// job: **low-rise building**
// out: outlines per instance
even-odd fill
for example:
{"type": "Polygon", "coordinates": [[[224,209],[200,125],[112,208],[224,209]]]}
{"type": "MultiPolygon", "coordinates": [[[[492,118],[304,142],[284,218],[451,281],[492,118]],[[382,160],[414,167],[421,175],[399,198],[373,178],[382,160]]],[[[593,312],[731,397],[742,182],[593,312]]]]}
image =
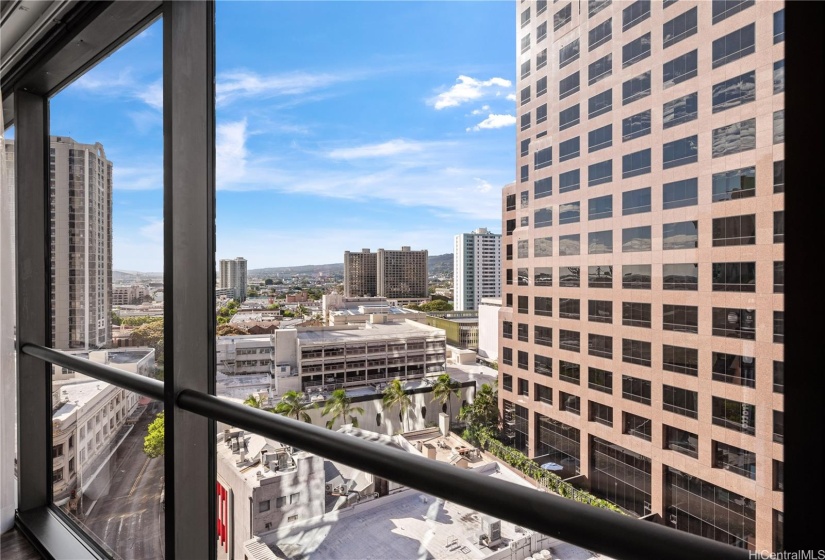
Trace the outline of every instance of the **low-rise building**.
{"type": "Polygon", "coordinates": [[[499,324],[498,313],[501,306],[501,298],[482,298],[478,308],[478,357],[488,362],[498,362],[498,342],[499,324]]]}
{"type": "Polygon", "coordinates": [[[475,350],[478,348],[479,335],[478,332],[478,311],[450,311],[448,312],[434,312],[428,313],[426,320],[428,325],[445,330],[448,344],[461,348],[475,350]]]}
{"type": "MultiPolygon", "coordinates": [[[[52,442],[54,502],[60,506],[67,501],[74,490],[87,491],[100,469],[128,431],[129,419],[138,405],[139,395],[126,390],[58,366],[53,366],[52,384],[53,388],[53,438],[52,442]]],[[[144,376],[152,376],[155,368],[154,350],[150,348],[130,348],[71,352],[71,354],[144,376]]]]}
{"type": "Polygon", "coordinates": [[[112,286],[112,306],[129,305],[137,305],[143,302],[143,301],[146,296],[150,296],[150,293],[145,286],[135,284],[131,285],[119,286],[112,286]]]}

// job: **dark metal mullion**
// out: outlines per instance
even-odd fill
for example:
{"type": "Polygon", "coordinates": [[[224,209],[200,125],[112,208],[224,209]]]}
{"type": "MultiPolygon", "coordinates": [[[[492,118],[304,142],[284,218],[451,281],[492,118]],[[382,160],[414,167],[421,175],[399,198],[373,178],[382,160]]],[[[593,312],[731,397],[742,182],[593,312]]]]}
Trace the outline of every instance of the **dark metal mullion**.
{"type": "Polygon", "coordinates": [[[52,501],[51,408],[51,365],[35,357],[21,353],[20,347],[24,341],[46,346],[51,344],[51,319],[50,287],[51,269],[49,171],[49,105],[46,97],[17,89],[14,94],[16,132],[15,145],[15,192],[17,319],[17,347],[18,499],[18,511],[25,511],[49,505],[52,501]]]}
{"type": "Polygon", "coordinates": [[[165,380],[165,419],[166,557],[171,558],[216,558],[215,473],[216,450],[214,421],[177,407],[177,395],[186,389],[214,395],[215,379],[214,238],[215,234],[214,131],[215,99],[214,89],[215,9],[214,0],[200,2],[165,1],[163,12],[164,46],[163,60],[164,116],[164,190],[165,380]]]}

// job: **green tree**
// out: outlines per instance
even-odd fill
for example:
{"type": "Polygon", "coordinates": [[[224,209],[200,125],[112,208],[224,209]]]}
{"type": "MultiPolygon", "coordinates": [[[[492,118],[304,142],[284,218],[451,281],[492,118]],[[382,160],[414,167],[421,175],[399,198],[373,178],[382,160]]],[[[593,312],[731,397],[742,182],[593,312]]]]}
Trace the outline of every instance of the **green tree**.
{"type": "Polygon", "coordinates": [[[130,335],[130,340],[137,346],[147,346],[155,349],[155,359],[157,364],[164,364],[164,321],[162,317],[156,320],[146,323],[134,329],[130,335]]]}
{"type": "Polygon", "coordinates": [[[449,411],[451,422],[453,418],[452,411],[452,395],[458,397],[460,384],[451,378],[449,374],[445,373],[438,376],[433,386],[433,399],[443,405],[449,403],[449,411]]]}
{"type": "Polygon", "coordinates": [[[148,427],[147,434],[144,439],[144,453],[150,458],[155,458],[164,454],[164,412],[160,412],[148,427]]]}
{"type": "Polygon", "coordinates": [[[476,434],[481,430],[491,431],[495,434],[499,433],[500,420],[498,404],[497,386],[484,383],[476,394],[474,400],[470,403],[462,407],[459,413],[459,419],[468,424],[468,429],[471,434],[476,434]]]}
{"type": "Polygon", "coordinates": [[[422,311],[429,312],[436,312],[453,311],[453,305],[441,299],[437,299],[432,301],[421,304],[417,307],[422,311]]]}
{"type": "Polygon", "coordinates": [[[274,284],[274,283],[273,279],[269,278],[268,278],[266,279],[265,280],[265,284],[266,286],[270,286],[274,284]]]}
{"type": "Polygon", "coordinates": [[[251,394],[244,400],[243,404],[254,408],[261,409],[263,408],[263,400],[260,396],[251,394]]]}
{"type": "Polygon", "coordinates": [[[404,428],[404,419],[412,405],[412,400],[405,390],[400,380],[395,379],[387,385],[383,392],[383,405],[385,409],[391,410],[397,406],[399,409],[399,418],[402,423],[402,428],[404,428]]]}
{"type": "Polygon", "coordinates": [[[285,416],[290,417],[294,416],[298,420],[303,420],[304,422],[311,423],[310,415],[305,411],[315,409],[317,405],[308,401],[305,394],[291,389],[283,394],[280,401],[272,411],[276,413],[285,416]]]}
{"type": "Polygon", "coordinates": [[[358,419],[355,414],[363,415],[365,410],[361,407],[353,406],[351,400],[344,389],[338,389],[333,391],[330,397],[326,402],[322,414],[324,416],[332,415],[332,417],[326,424],[327,428],[332,429],[336,419],[340,418],[342,425],[346,423],[348,418],[354,427],[358,428],[358,419]]]}
{"type": "Polygon", "coordinates": [[[301,304],[299,304],[296,309],[295,312],[295,316],[298,317],[304,317],[307,313],[307,308],[301,304]]]}
{"type": "Polygon", "coordinates": [[[118,326],[122,324],[122,319],[115,311],[111,311],[110,315],[111,317],[111,321],[113,325],[118,325],[118,326]]]}

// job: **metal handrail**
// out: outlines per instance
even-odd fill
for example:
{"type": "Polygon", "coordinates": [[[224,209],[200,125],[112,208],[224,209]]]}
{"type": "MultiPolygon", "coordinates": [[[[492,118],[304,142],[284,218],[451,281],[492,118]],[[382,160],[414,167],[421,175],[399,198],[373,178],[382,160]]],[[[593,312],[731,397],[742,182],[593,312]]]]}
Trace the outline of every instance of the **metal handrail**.
{"type": "MultiPolygon", "coordinates": [[[[587,549],[618,559],[659,558],[682,559],[706,558],[723,559],[744,559],[749,557],[748,551],[651,522],[640,520],[519,485],[492,478],[346,434],[333,431],[192,390],[186,389],[177,394],[176,405],[182,409],[256,433],[472,509],[587,549]]],[[[60,351],[33,344],[24,344],[20,349],[24,353],[156,399],[163,399],[163,383],[114,368],[72,356],[60,351]]]]}

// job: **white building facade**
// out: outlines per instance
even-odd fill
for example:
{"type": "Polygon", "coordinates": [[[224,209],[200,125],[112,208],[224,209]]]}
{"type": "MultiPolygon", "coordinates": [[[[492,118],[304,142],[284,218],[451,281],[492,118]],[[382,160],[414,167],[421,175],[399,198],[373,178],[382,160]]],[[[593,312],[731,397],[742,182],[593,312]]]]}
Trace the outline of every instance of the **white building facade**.
{"type": "Polygon", "coordinates": [[[501,235],[489,232],[486,228],[478,228],[472,232],[456,235],[454,239],[454,288],[453,292],[454,306],[455,311],[467,311],[476,310],[482,298],[492,298],[501,297],[501,235]]]}
{"type": "Polygon", "coordinates": [[[228,289],[234,290],[234,298],[239,301],[245,301],[247,292],[247,259],[240,257],[233,259],[220,259],[220,279],[218,288],[223,290],[228,289]]]}

